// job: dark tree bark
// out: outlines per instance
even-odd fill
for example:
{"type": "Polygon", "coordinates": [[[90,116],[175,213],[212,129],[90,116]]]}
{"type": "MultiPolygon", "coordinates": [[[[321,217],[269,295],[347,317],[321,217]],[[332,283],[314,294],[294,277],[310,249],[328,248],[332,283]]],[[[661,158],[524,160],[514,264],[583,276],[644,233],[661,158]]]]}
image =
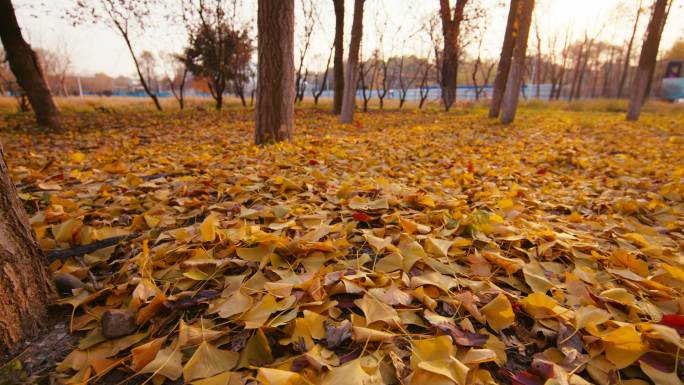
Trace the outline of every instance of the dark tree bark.
{"type": "Polygon", "coordinates": [[[11,70],[27,97],[35,113],[38,124],[51,129],[58,129],[62,127],[60,117],[60,113],[53,100],[41,69],[37,56],[28,43],[24,40],[19,27],[11,0],[0,0],[0,38],[5,49],[8,62],[11,70]]]}
{"type": "Polygon", "coordinates": [[[255,141],[257,145],[267,144],[285,140],[291,140],[294,126],[294,99],[295,95],[294,82],[294,0],[258,0],[258,56],[255,141]]]}
{"type": "Polygon", "coordinates": [[[440,0],[440,15],[442,23],[442,27],[444,43],[442,54],[442,65],[441,69],[442,73],[441,79],[442,97],[445,110],[448,111],[454,103],[456,99],[457,73],[458,73],[459,39],[460,26],[464,16],[464,9],[468,0],[456,0],[452,18],[449,0],[440,0]]]}
{"type": "Polygon", "coordinates": [[[515,43],[515,36],[517,28],[516,21],[519,8],[519,0],[511,0],[504,39],[492,91],[492,100],[489,112],[489,118],[497,118],[500,113],[502,101],[511,64],[513,50],[515,43]]]}
{"type": "Polygon", "coordinates": [[[344,0],[333,0],[336,20],[335,25],[334,50],[334,83],[333,110],[335,114],[340,114],[342,107],[342,99],[344,91],[344,51],[343,47],[344,35],[344,0]]]}
{"type": "Polygon", "coordinates": [[[534,5],[534,0],[520,0],[521,5],[521,9],[518,20],[519,28],[517,33],[509,75],[506,84],[502,106],[501,123],[508,124],[514,120],[516,114],[521,84],[523,79],[527,44],[534,5]]]}
{"type": "Polygon", "coordinates": [[[345,71],[345,84],[340,119],[341,123],[352,123],[355,105],[356,91],[359,73],[359,54],[363,30],[363,10],[365,0],[355,0],[354,5],[354,11],[350,45],[347,63],[347,67],[345,71]]]}
{"type": "Polygon", "coordinates": [[[646,33],[646,37],[643,44],[638,65],[632,87],[630,100],[627,115],[627,120],[638,120],[640,114],[640,110],[646,98],[650,80],[653,74],[662,33],[666,19],[669,0],[656,0],[646,33]]]}
{"type": "Polygon", "coordinates": [[[643,1],[640,1],[636,16],[634,22],[633,26],[632,31],[625,56],[623,62],[623,66],[617,93],[617,98],[621,98],[623,93],[624,87],[629,71],[630,60],[634,42],[635,37],[641,13],[641,9],[643,1]]]}
{"type": "Polygon", "coordinates": [[[47,264],[20,202],[14,185],[10,179],[1,145],[0,147],[0,310],[0,355],[16,353],[16,349],[21,341],[34,336],[48,323],[48,307],[54,298],[55,294],[47,264]]]}

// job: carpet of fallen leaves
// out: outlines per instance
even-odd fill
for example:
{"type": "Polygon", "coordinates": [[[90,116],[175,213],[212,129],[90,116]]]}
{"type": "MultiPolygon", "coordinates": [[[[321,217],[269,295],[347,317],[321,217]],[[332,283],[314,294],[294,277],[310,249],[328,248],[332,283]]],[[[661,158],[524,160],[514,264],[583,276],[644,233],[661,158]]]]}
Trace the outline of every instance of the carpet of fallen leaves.
{"type": "Polygon", "coordinates": [[[13,176],[42,246],[48,254],[62,294],[59,303],[73,312],[68,326],[81,337],[77,347],[50,374],[61,383],[86,383],[119,371],[131,380],[204,385],[385,384],[646,384],[681,385],[684,372],[684,129],[682,116],[645,115],[639,123],[626,123],[622,114],[524,110],[515,125],[505,128],[485,118],[482,111],[451,113],[413,111],[362,114],[356,124],[342,127],[331,114],[309,109],[298,110],[296,141],[263,148],[252,146],[253,111],[233,109],[226,112],[198,111],[176,114],[102,112],[89,117],[91,122],[62,134],[28,133],[14,130],[1,133],[13,176]],[[60,251],[113,239],[119,243],[81,255],[57,258],[60,251]]]}

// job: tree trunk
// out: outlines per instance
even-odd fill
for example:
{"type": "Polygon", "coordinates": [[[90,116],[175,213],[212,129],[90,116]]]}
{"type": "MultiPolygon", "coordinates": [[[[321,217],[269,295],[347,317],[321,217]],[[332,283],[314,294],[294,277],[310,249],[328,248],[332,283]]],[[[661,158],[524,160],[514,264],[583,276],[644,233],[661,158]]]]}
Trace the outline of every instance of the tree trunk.
{"type": "Polygon", "coordinates": [[[352,123],[355,105],[356,93],[356,88],[358,80],[359,64],[359,54],[363,30],[363,9],[365,0],[355,0],[354,7],[354,11],[349,51],[347,63],[347,67],[345,73],[344,89],[340,119],[341,123],[352,123]]]}
{"type": "Polygon", "coordinates": [[[18,198],[14,185],[10,179],[8,170],[4,160],[4,154],[0,144],[0,309],[0,355],[16,353],[17,344],[23,340],[35,336],[40,329],[46,325],[48,318],[48,308],[55,294],[47,264],[18,198]]]}
{"type": "Polygon", "coordinates": [[[534,5],[534,0],[520,0],[521,4],[521,10],[519,20],[519,29],[516,38],[512,61],[509,74],[506,85],[502,105],[502,110],[501,123],[508,124],[514,120],[516,113],[521,84],[524,73],[526,51],[529,32],[534,5]]]}
{"type": "Polygon", "coordinates": [[[631,54],[640,16],[641,14],[642,1],[640,0],[632,31],[625,56],[621,75],[617,93],[617,98],[621,98],[629,71],[629,67],[631,54]]]}
{"type": "Polygon", "coordinates": [[[342,104],[344,89],[344,51],[343,47],[344,39],[344,0],[333,0],[336,20],[335,25],[334,50],[334,75],[334,85],[333,106],[335,114],[340,114],[342,109],[342,104]]]}
{"type": "Polygon", "coordinates": [[[58,129],[62,127],[60,113],[53,100],[43,74],[36,55],[28,43],[24,40],[19,27],[11,0],[0,0],[0,38],[5,49],[7,58],[12,72],[27,96],[34,111],[39,125],[53,129],[58,129]]]}
{"type": "Polygon", "coordinates": [[[458,52],[460,25],[463,19],[465,6],[468,0],[457,0],[454,9],[454,14],[452,19],[449,0],[440,0],[440,14],[442,25],[444,44],[442,55],[441,81],[442,95],[445,110],[448,111],[456,100],[457,73],[458,71],[458,52]]]}
{"type": "Polygon", "coordinates": [[[256,102],[256,117],[255,144],[262,145],[292,139],[294,124],[294,100],[295,96],[294,81],[294,0],[258,0],[258,60],[256,102]]]}
{"type": "Polygon", "coordinates": [[[501,53],[496,75],[493,86],[492,95],[492,100],[489,112],[489,118],[497,118],[500,113],[502,101],[511,64],[513,50],[515,43],[515,34],[518,27],[516,21],[519,8],[519,0],[511,0],[504,40],[502,47],[501,53]]]}
{"type": "Polygon", "coordinates": [[[642,48],[638,66],[632,87],[630,100],[626,120],[638,120],[641,107],[644,101],[647,96],[646,92],[655,67],[659,46],[664,25],[666,21],[666,10],[668,6],[668,0],[656,0],[653,9],[651,19],[648,26],[645,39],[642,48]]]}

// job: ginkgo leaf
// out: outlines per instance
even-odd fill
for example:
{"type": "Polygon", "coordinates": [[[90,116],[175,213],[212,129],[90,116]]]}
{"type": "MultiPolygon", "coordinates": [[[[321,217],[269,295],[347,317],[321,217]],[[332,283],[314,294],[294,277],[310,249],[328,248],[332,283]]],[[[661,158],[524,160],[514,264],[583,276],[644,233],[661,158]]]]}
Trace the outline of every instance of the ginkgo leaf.
{"type": "Polygon", "coordinates": [[[161,337],[153,340],[149,342],[134,348],[131,350],[132,356],[132,365],[133,369],[137,371],[140,370],[153,360],[166,340],[166,337],[161,337]]]}
{"type": "Polygon", "coordinates": [[[200,226],[200,230],[201,240],[204,242],[213,242],[216,236],[216,231],[218,224],[218,218],[216,214],[212,213],[206,217],[203,221],[200,226]]]}
{"type": "Polygon", "coordinates": [[[485,317],[490,327],[496,331],[498,331],[507,328],[513,324],[515,320],[515,316],[510,302],[506,296],[502,294],[500,294],[480,309],[480,311],[485,317]]]}
{"type": "Polygon", "coordinates": [[[267,368],[259,368],[257,371],[257,380],[261,383],[265,385],[295,385],[304,384],[304,381],[298,373],[284,370],[267,368]]]}
{"type": "Polygon", "coordinates": [[[151,373],[160,375],[172,380],[178,379],[183,374],[183,367],[181,363],[182,359],[182,354],[179,350],[169,347],[164,349],[159,350],[155,358],[140,370],[140,373],[151,373]]]}
{"type": "Polygon", "coordinates": [[[212,376],[222,372],[226,372],[233,368],[237,364],[239,357],[239,353],[219,349],[205,341],[199,345],[199,346],[191,358],[188,360],[183,369],[183,374],[185,381],[189,381],[212,376]]]}
{"type": "Polygon", "coordinates": [[[181,320],[180,322],[178,338],[178,346],[182,347],[190,345],[196,345],[206,341],[210,341],[218,337],[222,334],[220,331],[211,330],[206,328],[201,325],[190,325],[181,320]]]}
{"type": "Polygon", "coordinates": [[[324,375],[321,382],[321,385],[346,385],[353,384],[376,385],[380,385],[384,383],[380,374],[377,370],[378,369],[366,371],[362,365],[360,359],[354,359],[338,367],[331,368],[329,372],[324,375]]]}
{"type": "Polygon", "coordinates": [[[375,322],[382,321],[390,325],[395,325],[400,323],[400,319],[395,309],[388,305],[383,303],[373,296],[366,294],[363,298],[353,301],[364,313],[366,320],[366,325],[372,324],[375,322]]]}
{"type": "Polygon", "coordinates": [[[236,372],[225,372],[220,374],[210,377],[204,379],[198,380],[191,382],[192,385],[243,385],[244,383],[242,379],[240,374],[236,372]]]}
{"type": "Polygon", "coordinates": [[[648,351],[648,346],[642,342],[641,336],[633,327],[627,326],[622,326],[605,335],[602,339],[606,350],[606,358],[616,365],[618,369],[625,368],[637,360],[640,356],[648,351]]]}
{"type": "Polygon", "coordinates": [[[275,297],[270,294],[268,294],[263,297],[261,301],[252,306],[241,318],[245,323],[245,329],[254,329],[263,326],[271,315],[278,310],[278,308],[275,297]]]}

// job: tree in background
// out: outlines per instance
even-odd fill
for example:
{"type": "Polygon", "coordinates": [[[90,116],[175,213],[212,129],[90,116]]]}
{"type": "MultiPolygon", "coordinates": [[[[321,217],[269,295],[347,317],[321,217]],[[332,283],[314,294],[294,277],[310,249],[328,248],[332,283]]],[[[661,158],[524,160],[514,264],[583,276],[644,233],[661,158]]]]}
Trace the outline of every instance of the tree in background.
{"type": "Polygon", "coordinates": [[[60,113],[52,98],[36,54],[24,39],[17,21],[13,6],[10,0],[0,0],[0,36],[11,71],[27,97],[35,113],[38,124],[51,129],[58,129],[62,127],[60,117],[60,113]]]}
{"type": "Polygon", "coordinates": [[[444,45],[442,52],[441,83],[442,93],[442,98],[445,110],[448,111],[456,100],[456,92],[458,67],[459,47],[459,35],[462,22],[464,18],[464,10],[468,0],[457,0],[453,10],[453,15],[449,4],[449,0],[440,0],[440,15],[441,19],[444,45]]]}
{"type": "Polygon", "coordinates": [[[164,80],[171,91],[174,97],[179,102],[179,107],[182,111],[184,108],[184,92],[189,71],[188,64],[188,59],[182,54],[169,54],[166,62],[168,67],[164,80]]]}
{"type": "Polygon", "coordinates": [[[140,61],[133,47],[132,41],[135,30],[144,31],[149,24],[150,8],[157,4],[156,0],[76,0],[76,6],[68,11],[75,24],[87,22],[96,23],[102,21],[122,37],[128,49],[135,66],[139,80],[145,92],[153,101],[157,109],[161,111],[162,109],[157,95],[145,79],[140,61]]]}
{"type": "Polygon", "coordinates": [[[294,0],[259,0],[257,21],[258,59],[256,101],[256,117],[255,144],[262,145],[292,139],[294,124],[294,100],[295,96],[294,77],[294,0]]]}
{"type": "Polygon", "coordinates": [[[157,74],[157,60],[154,54],[151,51],[145,50],[140,54],[140,58],[141,70],[146,82],[156,95],[158,95],[160,90],[158,77],[157,74]]]}
{"type": "Polygon", "coordinates": [[[347,67],[345,71],[344,91],[340,119],[340,123],[352,123],[355,105],[356,93],[359,71],[359,54],[363,32],[363,10],[365,0],[355,0],[354,5],[354,11],[351,34],[351,38],[347,63],[347,67]]]}
{"type": "Polygon", "coordinates": [[[19,342],[34,336],[46,326],[48,321],[48,308],[55,296],[55,292],[45,258],[36,240],[34,232],[18,197],[15,187],[10,178],[3,151],[0,144],[0,272],[0,309],[0,355],[16,353],[19,342]]]}
{"type": "Polygon", "coordinates": [[[502,104],[501,123],[508,124],[514,120],[516,114],[521,85],[524,74],[527,44],[534,5],[534,0],[520,0],[520,10],[518,14],[517,22],[519,26],[515,40],[511,65],[507,79],[502,104]]]}
{"type": "Polygon", "coordinates": [[[306,89],[306,84],[308,76],[308,68],[306,68],[306,60],[307,54],[311,45],[314,28],[316,24],[320,22],[316,6],[316,2],[313,0],[300,0],[304,22],[303,23],[303,28],[302,35],[299,40],[301,42],[299,50],[299,62],[296,69],[295,88],[296,101],[301,102],[304,97],[306,89]]]}
{"type": "Polygon", "coordinates": [[[648,25],[644,42],[642,47],[638,66],[631,90],[631,95],[626,118],[629,120],[638,120],[641,108],[648,95],[649,88],[656,64],[658,51],[662,34],[671,2],[671,0],[656,0],[653,6],[651,18],[648,25]]]}
{"type": "MultiPolygon", "coordinates": [[[[221,109],[223,104],[223,96],[229,84],[234,83],[239,76],[239,82],[244,82],[248,80],[247,68],[251,59],[253,48],[252,43],[247,30],[239,30],[229,21],[224,8],[219,6],[211,6],[205,2],[199,2],[194,10],[197,15],[197,23],[191,25],[189,34],[190,38],[189,46],[185,50],[184,54],[187,58],[189,71],[195,76],[208,79],[209,88],[211,95],[215,101],[216,109],[221,109]]],[[[223,3],[219,0],[216,4],[223,3]]]]}
{"type": "Polygon", "coordinates": [[[489,113],[489,118],[499,118],[501,107],[511,63],[515,42],[515,38],[518,28],[517,22],[520,5],[520,0],[511,0],[509,10],[504,38],[493,86],[492,97],[489,113]]]}
{"type": "Polygon", "coordinates": [[[333,72],[334,82],[333,111],[336,115],[341,113],[344,88],[344,13],[344,0],[333,0],[335,14],[335,18],[334,57],[334,67],[333,72]]]}
{"type": "Polygon", "coordinates": [[[627,49],[624,56],[622,69],[617,93],[617,97],[620,98],[622,97],[624,88],[628,75],[632,51],[637,30],[641,13],[642,13],[643,0],[639,0],[638,6],[631,34],[628,42],[627,49]]]}
{"type": "Polygon", "coordinates": [[[335,46],[333,45],[330,50],[326,64],[325,70],[322,75],[322,79],[319,85],[319,76],[317,75],[314,76],[314,86],[311,91],[312,95],[314,99],[314,104],[317,105],[319,99],[326,87],[330,67],[330,63],[332,59],[335,46]]]}
{"type": "Polygon", "coordinates": [[[67,79],[72,68],[72,55],[67,49],[65,45],[61,45],[54,50],[40,49],[36,49],[48,87],[53,94],[61,94],[61,96],[68,96],[67,79]]]}

